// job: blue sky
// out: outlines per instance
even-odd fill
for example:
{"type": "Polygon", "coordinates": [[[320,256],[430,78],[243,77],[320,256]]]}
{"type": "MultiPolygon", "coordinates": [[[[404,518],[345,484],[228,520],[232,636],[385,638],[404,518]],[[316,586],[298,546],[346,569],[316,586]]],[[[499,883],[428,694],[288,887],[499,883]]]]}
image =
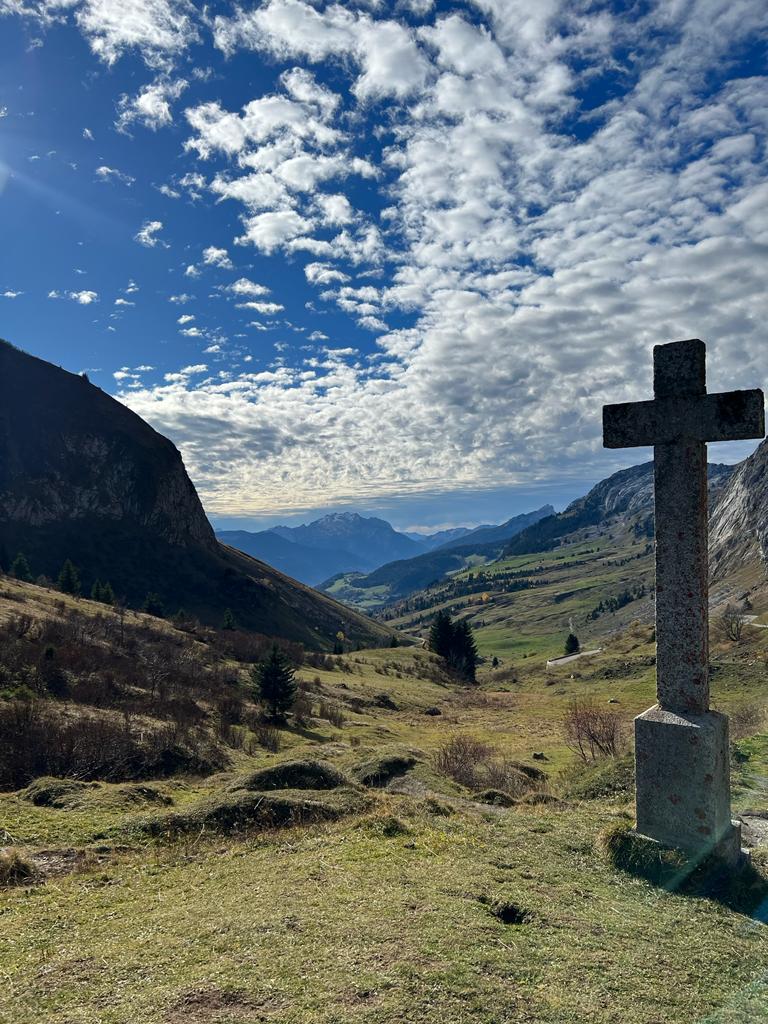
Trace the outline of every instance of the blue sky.
{"type": "MultiPolygon", "coordinates": [[[[318,0],[200,5],[171,0],[0,0],[0,201],[4,238],[0,263],[0,335],[36,354],[88,375],[177,442],[210,516],[223,525],[268,525],[338,508],[378,512],[403,529],[497,521],[550,500],[558,507],[612,471],[649,454],[604,452],[600,442],[600,404],[649,396],[651,345],[694,335],[708,340],[711,390],[766,385],[768,209],[765,41],[768,13],[762,0],[602,3],[579,0],[494,0],[328,3],[318,0]]],[[[752,447],[732,444],[712,451],[714,458],[734,462],[752,447]]]]}

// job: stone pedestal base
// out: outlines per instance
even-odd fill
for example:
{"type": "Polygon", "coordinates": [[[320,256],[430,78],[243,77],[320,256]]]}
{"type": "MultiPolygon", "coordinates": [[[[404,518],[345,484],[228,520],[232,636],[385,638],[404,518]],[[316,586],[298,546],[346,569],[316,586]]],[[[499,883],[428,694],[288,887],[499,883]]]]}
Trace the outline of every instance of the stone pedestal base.
{"type": "Polygon", "coordinates": [[[657,704],[635,719],[636,772],[637,794],[636,798],[637,832],[665,845],[677,848],[692,858],[702,859],[713,854],[734,865],[741,859],[740,826],[731,821],[728,732],[727,716],[711,711],[694,714],[682,714],[662,709],[657,704]]]}

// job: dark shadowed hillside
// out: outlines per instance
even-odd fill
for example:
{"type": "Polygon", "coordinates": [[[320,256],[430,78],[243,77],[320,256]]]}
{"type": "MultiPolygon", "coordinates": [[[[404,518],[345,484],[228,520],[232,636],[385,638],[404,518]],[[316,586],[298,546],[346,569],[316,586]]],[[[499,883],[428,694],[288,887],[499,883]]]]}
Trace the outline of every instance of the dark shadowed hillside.
{"type": "Polygon", "coordinates": [[[221,542],[263,561],[290,576],[311,586],[315,586],[340,571],[340,567],[352,568],[357,560],[344,552],[314,548],[286,539],[273,530],[256,532],[234,531],[218,531],[216,535],[221,542]]]}
{"type": "Polygon", "coordinates": [[[251,558],[218,543],[176,447],[127,408],[82,378],[0,342],[0,559],[7,565],[17,551],[24,551],[34,576],[56,578],[65,559],[70,558],[80,570],[84,592],[98,579],[110,581],[117,596],[138,607],[150,591],[158,594],[169,613],[181,608],[217,625],[229,606],[241,626],[319,646],[328,646],[339,629],[351,638],[374,642],[383,634],[374,623],[251,558]]]}

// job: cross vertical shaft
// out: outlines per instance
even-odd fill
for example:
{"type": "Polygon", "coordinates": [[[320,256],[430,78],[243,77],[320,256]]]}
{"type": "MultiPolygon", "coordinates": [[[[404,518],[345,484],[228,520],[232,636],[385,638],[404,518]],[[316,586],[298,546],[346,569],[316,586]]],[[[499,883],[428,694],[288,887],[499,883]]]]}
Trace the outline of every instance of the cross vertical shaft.
{"type": "MultiPolygon", "coordinates": [[[[707,461],[706,443],[694,437],[681,436],[676,441],[654,445],[657,675],[657,700],[662,709],[686,713],[708,710],[709,704],[707,461]]],[[[706,395],[704,344],[699,342],[682,350],[675,345],[659,346],[654,350],[654,395],[655,399],[694,398],[706,395]]]]}

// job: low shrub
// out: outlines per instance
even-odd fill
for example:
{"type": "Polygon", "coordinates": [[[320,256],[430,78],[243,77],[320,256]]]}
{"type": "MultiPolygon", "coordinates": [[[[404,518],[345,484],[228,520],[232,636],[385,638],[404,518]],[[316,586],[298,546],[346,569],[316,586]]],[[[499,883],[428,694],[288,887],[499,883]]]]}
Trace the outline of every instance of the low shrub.
{"type": "Polygon", "coordinates": [[[317,717],[326,720],[335,727],[341,729],[345,722],[345,717],[342,710],[337,706],[332,705],[324,700],[320,702],[317,713],[317,717]]]}
{"type": "Polygon", "coordinates": [[[161,777],[179,773],[205,774],[223,768],[227,762],[225,755],[208,740],[204,733],[180,730],[174,724],[138,731],[129,715],[117,716],[82,715],[73,719],[63,718],[52,708],[43,703],[14,701],[0,707],[0,786],[17,789],[42,776],[85,780],[102,779],[110,781],[161,777]]]}
{"type": "Polygon", "coordinates": [[[519,797],[530,790],[543,785],[547,777],[541,770],[500,756],[495,747],[474,737],[463,734],[457,734],[447,739],[438,749],[434,757],[435,770],[465,787],[476,791],[491,790],[501,791],[514,798],[519,797]]]}

